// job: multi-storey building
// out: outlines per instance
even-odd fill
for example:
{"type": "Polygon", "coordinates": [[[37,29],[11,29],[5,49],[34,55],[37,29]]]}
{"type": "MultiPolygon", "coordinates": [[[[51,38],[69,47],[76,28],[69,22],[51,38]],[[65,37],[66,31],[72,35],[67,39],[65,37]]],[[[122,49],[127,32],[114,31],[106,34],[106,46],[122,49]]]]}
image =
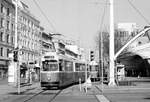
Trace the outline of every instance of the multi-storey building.
{"type": "Polygon", "coordinates": [[[115,32],[115,42],[116,40],[115,45],[116,51],[117,51],[126,43],[133,37],[137,34],[138,31],[136,23],[119,23],[115,32]]]}
{"type": "Polygon", "coordinates": [[[65,53],[65,48],[66,44],[64,38],[61,38],[61,35],[56,36],[58,35],[54,35],[52,39],[52,40],[54,44],[55,49],[58,54],[62,54],[65,55],[66,51],[65,53]],[[54,36],[55,36],[55,37],[54,38],[54,36]]]}
{"type": "Polygon", "coordinates": [[[52,36],[49,36],[51,35],[44,32],[42,34],[41,44],[42,46],[42,54],[45,54],[47,52],[53,51],[51,52],[55,51],[54,44],[52,41],[52,36]]]}
{"type": "Polygon", "coordinates": [[[128,41],[130,37],[131,38],[136,35],[138,31],[136,23],[118,23],[118,30],[117,28],[118,32],[116,37],[120,39],[121,37],[121,43],[123,43],[123,44],[127,42],[127,39],[128,41]]]}
{"type": "Polygon", "coordinates": [[[22,2],[20,2],[19,10],[18,15],[18,40],[19,38],[18,42],[18,46],[21,52],[21,59],[22,63],[26,63],[27,64],[32,63],[36,61],[39,61],[40,56],[41,52],[41,48],[40,41],[42,40],[40,40],[42,36],[42,30],[43,30],[40,26],[40,21],[35,18],[30,12],[27,5],[22,2]]]}
{"type": "MultiPolygon", "coordinates": [[[[19,64],[24,67],[26,67],[25,69],[27,70],[30,66],[28,68],[29,63],[33,64],[40,61],[41,51],[41,45],[40,40],[42,36],[42,32],[43,30],[41,26],[40,28],[40,21],[35,18],[30,12],[27,5],[20,1],[18,4],[18,13],[17,17],[18,17],[17,33],[18,37],[17,41],[17,45],[19,49],[19,64]]],[[[0,0],[0,77],[6,77],[8,72],[9,59],[8,56],[10,51],[14,50],[15,34],[15,6],[12,1],[13,0],[0,0]]],[[[21,69],[23,69],[22,67],[21,69]]],[[[22,70],[21,71],[22,73],[22,70]]]]}
{"type": "Polygon", "coordinates": [[[13,50],[14,46],[14,36],[15,32],[14,34],[15,24],[14,20],[15,16],[15,8],[13,4],[12,5],[11,0],[0,0],[0,78],[4,78],[7,77],[8,67],[9,57],[8,59],[9,51],[13,50]]]}
{"type": "Polygon", "coordinates": [[[23,77],[28,77],[26,73],[30,73],[29,72],[30,69],[36,75],[38,74],[40,69],[35,69],[35,63],[36,65],[40,63],[41,55],[41,43],[42,33],[44,29],[40,26],[40,22],[37,18],[33,16],[29,10],[28,6],[22,2],[19,2],[18,5],[18,28],[17,32],[18,36],[17,45],[19,49],[19,62],[21,66],[21,73],[23,77]]]}

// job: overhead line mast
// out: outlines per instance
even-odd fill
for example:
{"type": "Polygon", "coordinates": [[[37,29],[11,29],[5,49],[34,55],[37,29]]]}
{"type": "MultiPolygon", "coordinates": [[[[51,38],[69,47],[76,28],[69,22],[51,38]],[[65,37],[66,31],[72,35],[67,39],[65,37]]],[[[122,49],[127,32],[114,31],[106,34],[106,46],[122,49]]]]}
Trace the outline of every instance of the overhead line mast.
{"type": "Polygon", "coordinates": [[[116,85],[115,82],[115,70],[114,72],[115,68],[115,64],[114,60],[115,62],[114,57],[114,5],[113,4],[114,0],[110,0],[110,27],[109,25],[110,29],[110,33],[109,44],[109,85],[112,86],[116,85]]]}

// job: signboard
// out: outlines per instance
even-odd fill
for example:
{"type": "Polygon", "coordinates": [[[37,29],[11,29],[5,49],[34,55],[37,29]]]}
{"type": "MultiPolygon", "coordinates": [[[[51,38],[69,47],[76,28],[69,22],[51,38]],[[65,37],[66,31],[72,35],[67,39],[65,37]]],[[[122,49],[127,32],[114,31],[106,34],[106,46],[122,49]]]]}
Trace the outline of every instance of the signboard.
{"type": "Polygon", "coordinates": [[[15,63],[13,61],[11,62],[10,63],[8,67],[8,83],[11,84],[15,84],[16,82],[16,78],[15,80],[16,75],[15,77],[16,73],[16,70],[14,66],[16,65],[14,65],[15,63]]]}
{"type": "Polygon", "coordinates": [[[58,60],[58,57],[56,53],[54,52],[49,52],[45,54],[44,57],[45,60],[58,60]]]}

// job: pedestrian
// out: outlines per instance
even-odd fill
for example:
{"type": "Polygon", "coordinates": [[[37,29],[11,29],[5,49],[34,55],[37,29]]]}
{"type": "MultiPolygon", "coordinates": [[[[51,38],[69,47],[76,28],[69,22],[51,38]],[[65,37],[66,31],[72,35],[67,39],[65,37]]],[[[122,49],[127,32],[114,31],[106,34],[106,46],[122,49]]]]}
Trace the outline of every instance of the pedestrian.
{"type": "Polygon", "coordinates": [[[87,90],[92,88],[91,76],[90,74],[86,81],[83,85],[83,87],[86,93],[87,91],[87,90]]]}

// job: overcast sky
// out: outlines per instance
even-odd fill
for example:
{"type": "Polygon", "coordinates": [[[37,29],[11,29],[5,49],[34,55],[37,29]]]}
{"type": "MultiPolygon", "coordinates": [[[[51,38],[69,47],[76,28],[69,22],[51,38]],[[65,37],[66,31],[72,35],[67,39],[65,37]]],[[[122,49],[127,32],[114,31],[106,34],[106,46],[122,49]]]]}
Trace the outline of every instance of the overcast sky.
{"type": "MultiPolygon", "coordinates": [[[[104,10],[106,0],[35,0],[39,5],[53,26],[54,27],[51,26],[42,14],[38,8],[35,4],[34,0],[21,0],[28,5],[31,12],[32,13],[40,20],[41,24],[45,29],[48,32],[56,32],[64,34],[64,35],[73,40],[79,40],[78,44],[83,47],[86,48],[91,48],[95,47],[95,37],[100,29],[101,20],[104,10]]],[[[115,23],[122,22],[130,22],[137,23],[138,26],[142,28],[143,27],[148,24],[137,12],[129,3],[128,0],[114,0],[114,13],[115,23]]],[[[142,14],[144,17],[150,21],[150,12],[149,14],[150,6],[150,0],[130,0],[134,5],[142,14]]],[[[106,28],[109,28],[109,5],[107,5],[107,9],[105,13],[106,15],[105,14],[104,24],[106,28]]]]}

